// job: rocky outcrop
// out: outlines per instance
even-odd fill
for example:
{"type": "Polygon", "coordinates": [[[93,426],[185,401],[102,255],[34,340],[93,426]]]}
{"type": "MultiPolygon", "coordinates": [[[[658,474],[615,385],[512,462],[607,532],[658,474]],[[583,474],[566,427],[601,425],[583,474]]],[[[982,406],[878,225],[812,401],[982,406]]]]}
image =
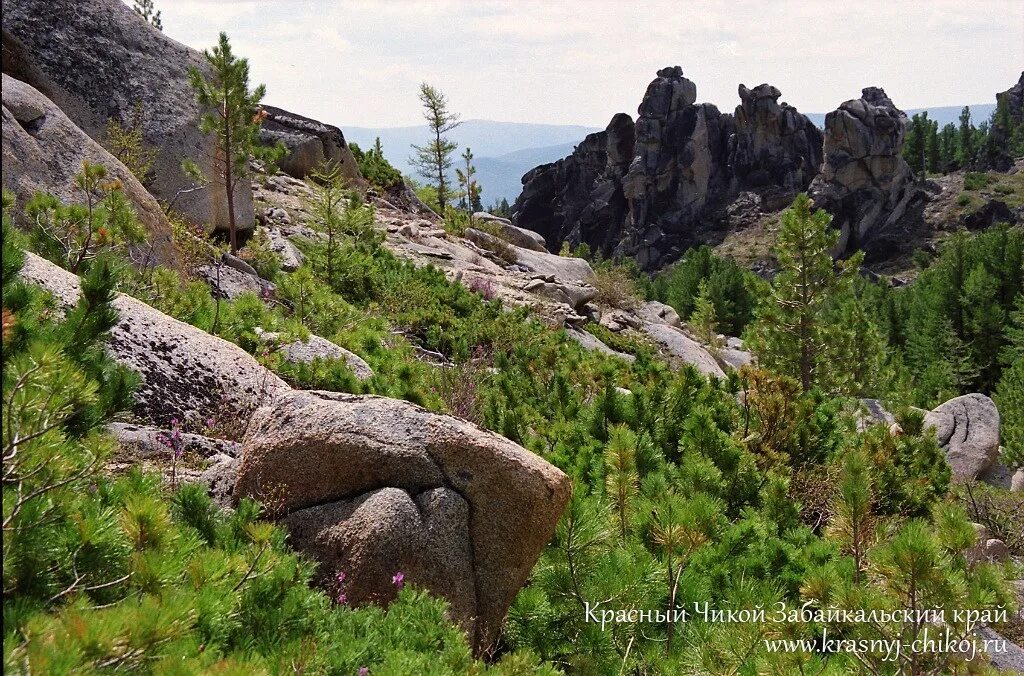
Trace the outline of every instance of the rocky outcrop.
{"type": "Polygon", "coordinates": [[[808,118],[786,103],[778,104],[781,91],[766,83],[750,89],[741,84],[738,89],[741,103],[735,110],[736,131],[730,143],[729,162],[738,190],[775,186],[791,194],[805,189],[817,174],[822,161],[823,136],[821,132],[808,118]]]}
{"type": "Polygon", "coordinates": [[[509,219],[495,216],[486,212],[475,212],[471,218],[471,223],[482,223],[486,227],[496,229],[496,234],[512,244],[524,248],[542,252],[546,251],[544,238],[539,233],[514,226],[509,219]]]}
{"type": "Polygon", "coordinates": [[[1024,72],[1023,70],[1017,83],[1004,92],[997,94],[997,100],[1005,98],[1007,107],[1011,117],[1018,124],[1024,123],[1024,72]]]}
{"type": "Polygon", "coordinates": [[[282,143],[289,152],[277,165],[282,171],[296,178],[303,179],[327,165],[337,168],[343,177],[353,183],[362,183],[362,178],[355,160],[339,128],[273,106],[263,105],[265,116],[260,134],[260,142],[270,146],[282,143]]]}
{"type": "MultiPolygon", "coordinates": [[[[235,421],[242,427],[255,409],[276,392],[289,389],[285,383],[238,346],[164,314],[130,296],[119,293],[112,305],[119,315],[118,323],[111,329],[107,349],[115,360],[139,374],[141,382],[136,390],[134,412],[142,422],[168,428],[176,417],[184,427],[199,428],[210,418],[235,421]]],[[[79,277],[31,253],[27,253],[20,276],[50,292],[61,307],[67,309],[75,304],[80,294],[79,277]]]]}
{"type": "Polygon", "coordinates": [[[924,428],[934,428],[939,445],[945,451],[947,460],[955,476],[967,479],[975,479],[995,463],[999,454],[999,440],[1000,416],[995,404],[988,396],[974,393],[954,398],[942,404],[925,415],[924,428]]]}
{"type": "Polygon", "coordinates": [[[451,602],[453,618],[466,628],[478,652],[488,648],[496,638],[505,613],[552,533],[569,497],[570,481],[563,473],[515,443],[456,418],[432,413],[407,402],[369,396],[292,391],[278,397],[253,416],[243,447],[234,500],[247,496],[263,500],[290,527],[292,545],[319,558],[325,583],[335,584],[338,572],[346,573],[342,589],[349,602],[387,601],[395,596],[394,573],[403,572],[406,580],[444,596],[451,602]]]}
{"type": "Polygon", "coordinates": [[[714,105],[696,103],[696,88],[678,66],[661,69],[646,91],[635,121],[623,112],[615,116],[605,131],[589,135],[568,158],[533,169],[523,177],[523,190],[513,209],[514,224],[540,233],[554,252],[567,240],[572,247],[583,242],[602,255],[633,256],[643,269],[654,269],[677,257],[685,248],[697,242],[709,222],[743,190],[794,191],[807,187],[821,160],[820,133],[808,119],[786,104],[778,105],[779,90],[767,85],[740,89],[742,101],[736,116],[720,113],[714,105]]]}
{"type": "MultiPolygon", "coordinates": [[[[12,191],[23,206],[36,192],[49,192],[67,203],[83,203],[86,197],[74,182],[85,161],[105,167],[109,178],[119,182],[123,193],[132,204],[139,220],[146,228],[156,262],[172,263],[175,257],[170,225],[161,207],[124,165],[80,129],[54,104],[33,87],[3,73],[2,78],[3,123],[2,134],[2,179],[4,188],[12,191]]],[[[143,259],[148,251],[142,250],[137,257],[143,259]]]]}
{"type": "MultiPolygon", "coordinates": [[[[178,192],[193,185],[180,167],[184,157],[196,161],[207,176],[213,177],[214,140],[198,130],[200,110],[186,76],[191,66],[206,72],[207,65],[201,54],[175,41],[153,28],[126,4],[117,0],[3,0],[3,71],[35,87],[57,105],[80,128],[96,141],[103,141],[109,118],[128,124],[137,105],[141,107],[141,120],[145,144],[158,151],[147,187],[157,198],[174,202],[175,208],[193,222],[228,229],[226,190],[215,185],[186,194],[178,192]]],[[[246,182],[240,182],[233,197],[239,229],[253,227],[252,191],[246,182]]]]}
{"type": "Polygon", "coordinates": [[[833,225],[842,231],[835,255],[842,255],[861,249],[866,250],[869,258],[884,256],[888,249],[893,248],[902,236],[899,224],[911,203],[920,197],[920,191],[914,186],[912,170],[902,156],[902,147],[908,120],[905,114],[895,106],[881,88],[864,88],[861,98],[844,102],[839,108],[826,116],[824,140],[824,163],[820,174],[809,188],[816,207],[825,209],[833,215],[833,225]]]}

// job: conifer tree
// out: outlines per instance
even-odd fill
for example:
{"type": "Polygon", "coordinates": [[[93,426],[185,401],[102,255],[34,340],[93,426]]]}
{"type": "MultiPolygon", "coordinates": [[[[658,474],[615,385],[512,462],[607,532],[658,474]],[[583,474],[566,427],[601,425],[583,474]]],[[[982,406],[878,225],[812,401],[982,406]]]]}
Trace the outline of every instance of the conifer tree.
{"type": "Polygon", "coordinates": [[[470,148],[467,147],[461,157],[464,162],[464,167],[456,170],[457,177],[460,188],[462,188],[462,206],[466,211],[470,213],[482,211],[482,206],[480,198],[481,189],[477,181],[473,178],[477,172],[476,168],[473,164],[473,155],[470,148]]]}
{"type": "Polygon", "coordinates": [[[844,551],[854,560],[854,582],[860,583],[866,566],[867,552],[874,542],[874,521],[872,517],[872,491],[870,465],[862,449],[856,448],[849,451],[844,461],[842,475],[839,483],[833,511],[833,516],[828,525],[827,534],[839,542],[844,551]]]}
{"type": "Polygon", "coordinates": [[[154,0],[134,0],[133,9],[151,25],[158,30],[162,31],[161,11],[155,9],[154,0]]]}
{"type": "Polygon", "coordinates": [[[413,145],[414,154],[409,161],[426,180],[433,181],[437,192],[437,202],[442,215],[452,195],[447,174],[452,165],[452,155],[458,146],[445,135],[461,124],[457,114],[449,110],[447,97],[440,91],[426,83],[421,83],[419,97],[424,109],[424,116],[431,134],[431,139],[423,146],[413,145]]]}
{"type": "Polygon", "coordinates": [[[751,333],[750,345],[764,366],[797,379],[805,393],[818,385],[828,389],[843,389],[840,383],[821,382],[827,375],[827,362],[838,357],[834,348],[849,342],[845,337],[848,330],[836,322],[829,321],[824,312],[832,299],[848,290],[851,278],[863,258],[860,252],[841,264],[837,273],[830,252],[838,242],[839,232],[830,227],[831,217],[822,210],[812,211],[811,200],[801,193],[783,214],[776,247],[780,270],[771,283],[771,295],[760,305],[751,333]]]}
{"type": "Polygon", "coordinates": [[[975,150],[974,138],[975,130],[971,123],[971,114],[969,106],[964,106],[959,117],[958,136],[958,162],[961,167],[965,168],[970,167],[974,160],[975,150]]]}
{"type": "Polygon", "coordinates": [[[226,195],[231,252],[238,253],[237,225],[234,200],[236,187],[249,177],[251,159],[273,163],[286,152],[282,144],[270,148],[259,143],[259,134],[264,116],[260,104],[267,90],[263,84],[249,90],[249,65],[247,59],[235,57],[226,34],[221,32],[217,46],[203,52],[209,66],[209,78],[197,68],[190,68],[188,76],[200,106],[204,111],[200,121],[200,129],[207,134],[213,134],[216,140],[216,153],[212,159],[216,178],[226,195]]]}
{"type": "Polygon", "coordinates": [[[722,346],[718,331],[718,320],[707,279],[699,281],[697,297],[694,302],[694,309],[689,319],[688,324],[699,340],[707,346],[713,354],[722,346]]]}
{"type": "Polygon", "coordinates": [[[609,441],[606,446],[605,457],[606,490],[614,509],[618,523],[621,540],[626,541],[632,502],[639,490],[639,477],[636,470],[636,434],[623,424],[611,428],[609,441]]]}

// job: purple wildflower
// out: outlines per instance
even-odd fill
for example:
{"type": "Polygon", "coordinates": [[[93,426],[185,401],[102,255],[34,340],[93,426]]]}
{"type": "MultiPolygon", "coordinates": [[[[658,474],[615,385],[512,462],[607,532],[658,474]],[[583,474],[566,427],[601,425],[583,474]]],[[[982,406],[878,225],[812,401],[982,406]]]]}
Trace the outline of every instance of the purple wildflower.
{"type": "Polygon", "coordinates": [[[404,572],[398,571],[393,575],[392,582],[396,587],[400,589],[404,587],[404,572]]]}
{"type": "Polygon", "coordinates": [[[368,667],[364,666],[361,666],[358,673],[358,676],[369,676],[369,671],[368,667]]]}
{"type": "Polygon", "coordinates": [[[336,597],[336,603],[339,605],[347,605],[347,595],[343,592],[339,592],[336,597]]]}

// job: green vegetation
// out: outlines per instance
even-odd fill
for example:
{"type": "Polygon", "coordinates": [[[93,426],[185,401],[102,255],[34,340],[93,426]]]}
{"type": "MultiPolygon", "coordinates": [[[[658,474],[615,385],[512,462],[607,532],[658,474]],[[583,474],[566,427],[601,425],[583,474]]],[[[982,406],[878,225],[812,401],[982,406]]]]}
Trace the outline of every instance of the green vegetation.
{"type": "Polygon", "coordinates": [[[756,276],[727,259],[716,257],[706,245],[688,251],[679,262],[657,274],[648,286],[647,293],[649,297],[672,306],[683,318],[693,314],[701,282],[706,283],[709,297],[713,304],[720,332],[738,337],[753,318],[758,295],[762,292],[763,283],[756,276]]]}
{"type": "MultiPolygon", "coordinates": [[[[913,115],[907,131],[903,148],[903,156],[915,173],[921,176],[928,174],[943,174],[960,169],[990,169],[1006,162],[1011,158],[1024,155],[1024,121],[1015,121],[1009,112],[1009,104],[1005,96],[998,96],[997,106],[990,120],[983,122],[977,128],[972,124],[970,108],[964,106],[957,126],[950,122],[940,130],[936,121],[928,119],[927,111],[913,115]]],[[[964,187],[968,190],[975,190],[979,187],[964,187]]]]}
{"type": "MultiPolygon", "coordinates": [[[[277,284],[277,303],[252,295],[217,302],[190,271],[216,255],[199,233],[175,228],[183,266],[143,273],[112,263],[118,249],[95,250],[82,266],[84,301],[59,321],[39,292],[17,282],[17,240],[38,248],[40,236],[8,236],[11,201],[4,201],[4,397],[4,455],[18,451],[3,484],[5,529],[4,566],[5,667],[11,672],[131,669],[159,672],[310,673],[495,673],[738,673],[865,672],[893,670],[880,653],[771,652],[765,639],[920,637],[924,625],[913,620],[855,624],[832,617],[775,616],[778,607],[859,611],[886,608],[989,610],[1012,602],[1002,580],[1017,571],[983,563],[970,570],[961,552],[975,542],[970,517],[1006,534],[1020,528],[1020,512],[954,490],[942,452],[908,404],[930,405],[971,388],[995,393],[1002,403],[1019,398],[1024,235],[1012,227],[953,237],[913,284],[899,290],[855,277],[856,259],[837,270],[831,262],[829,221],[800,198],[782,219],[777,255],[782,269],[769,284],[700,248],[651,281],[609,261],[594,262],[606,295],[622,300],[639,293],[668,301],[699,330],[751,335],[761,365],[715,381],[688,367],[673,372],[639,340],[591,325],[596,336],[637,357],[632,363],[594,352],[487,295],[449,282],[441,271],[400,260],[385,248],[370,207],[332,175],[318,177],[308,209],[323,239],[301,243],[307,262],[292,274],[277,269],[266,243],[254,238],[242,252],[277,284]],[[236,343],[296,387],[382,394],[465,417],[523,445],[564,470],[575,483],[572,499],[552,541],[513,605],[490,668],[473,659],[463,636],[442,617],[443,603],[409,588],[388,608],[349,608],[308,585],[314,566],[288,550],[283,531],[259,520],[260,506],[246,501],[232,514],[219,513],[198,488],[171,488],[137,470],[113,479],[101,470],[113,449],[100,430],[113,413],[127,408],[131,379],[98,349],[114,318],[109,303],[114,284],[167,313],[236,343]],[[376,375],[359,382],[341,361],[287,364],[257,330],[278,332],[280,342],[316,333],[364,357],[376,375]],[[902,433],[879,424],[858,432],[851,414],[860,395],[890,401],[902,433]],[[766,610],[765,622],[722,622],[695,610],[766,610]],[[644,621],[609,622],[604,612],[646,611],[644,621]]],[[[898,669],[946,673],[962,668],[962,653],[903,654],[898,669]]],[[[1021,419],[1010,417],[1007,449],[1015,449],[1021,419]]],[[[50,251],[51,258],[70,268],[69,258],[50,251]]]]}
{"type": "Polygon", "coordinates": [[[457,114],[449,110],[447,98],[442,92],[426,83],[421,83],[419,97],[424,109],[424,116],[431,134],[430,140],[423,146],[412,146],[415,153],[409,160],[422,177],[432,182],[432,186],[436,191],[437,212],[443,214],[453,195],[447,173],[453,162],[452,156],[458,145],[444,136],[461,124],[457,114]]]}
{"type": "Polygon", "coordinates": [[[259,144],[259,134],[263,117],[259,105],[265,95],[265,85],[259,85],[253,90],[249,90],[249,67],[247,59],[235,57],[227,36],[223,31],[215,48],[203,52],[211,72],[209,79],[195,67],[189,70],[189,81],[196,93],[196,99],[204,112],[200,120],[200,130],[206,134],[213,134],[216,141],[216,152],[209,159],[214,171],[216,184],[225,191],[228,216],[231,253],[238,253],[236,212],[234,203],[236,187],[241,183],[249,180],[251,160],[258,160],[272,164],[286,152],[282,144],[270,147],[259,144]]]}
{"type": "Polygon", "coordinates": [[[401,184],[403,180],[401,173],[390,164],[384,156],[382,146],[378,137],[371,149],[364,151],[355,143],[349,143],[348,145],[355,159],[361,175],[374,187],[386,192],[401,184]]]}

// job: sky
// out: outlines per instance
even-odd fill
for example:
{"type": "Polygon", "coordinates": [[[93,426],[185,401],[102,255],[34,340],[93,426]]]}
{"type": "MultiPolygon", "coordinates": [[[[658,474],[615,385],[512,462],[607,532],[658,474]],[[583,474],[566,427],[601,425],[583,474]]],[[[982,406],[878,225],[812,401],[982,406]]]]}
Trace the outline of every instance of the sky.
{"type": "Polygon", "coordinates": [[[635,113],[647,85],[660,67],[678,64],[697,87],[698,101],[709,101],[730,112],[738,103],[737,85],[768,82],[782,90],[782,99],[805,112],[827,113],[868,86],[882,86],[901,109],[994,102],[994,94],[1016,83],[1024,66],[1024,0],[760,0],[613,2],[609,1],[365,0],[156,0],[166,35],[197,49],[213,46],[221,29],[228,33],[236,53],[249,58],[252,82],[268,85],[265,102],[339,126],[391,127],[422,123],[417,87],[423,80],[442,90],[462,119],[605,126],[615,112],[635,113]]]}

